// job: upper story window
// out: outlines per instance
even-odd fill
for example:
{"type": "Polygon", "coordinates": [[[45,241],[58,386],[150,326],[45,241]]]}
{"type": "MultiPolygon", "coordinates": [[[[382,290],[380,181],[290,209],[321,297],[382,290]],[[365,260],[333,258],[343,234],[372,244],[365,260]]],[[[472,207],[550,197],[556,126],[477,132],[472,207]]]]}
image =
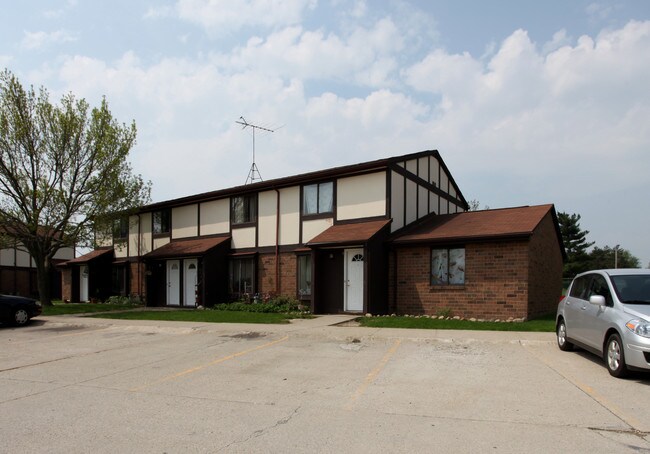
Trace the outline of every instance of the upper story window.
{"type": "Polygon", "coordinates": [[[231,221],[233,225],[251,223],[255,222],[257,219],[257,194],[251,194],[249,195],[239,196],[231,198],[231,221]]]}
{"type": "Polygon", "coordinates": [[[129,224],[127,216],[114,220],[113,225],[113,240],[125,240],[128,236],[129,224]]]}
{"type": "Polygon", "coordinates": [[[323,183],[303,186],[303,196],[302,211],[304,215],[331,213],[333,210],[333,182],[327,182],[323,183]]]}
{"type": "Polygon", "coordinates": [[[171,228],[171,210],[167,209],[153,212],[152,216],[153,226],[153,234],[165,234],[170,232],[171,228]]]}

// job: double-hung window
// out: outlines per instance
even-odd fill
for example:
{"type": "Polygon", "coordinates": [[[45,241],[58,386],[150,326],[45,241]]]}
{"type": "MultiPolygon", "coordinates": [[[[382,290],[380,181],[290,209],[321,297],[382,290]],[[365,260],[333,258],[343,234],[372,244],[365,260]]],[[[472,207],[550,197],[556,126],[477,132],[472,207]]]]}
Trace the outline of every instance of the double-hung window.
{"type": "Polygon", "coordinates": [[[231,260],[229,270],[229,290],[232,298],[243,298],[245,295],[252,296],[256,293],[255,278],[255,259],[251,257],[252,258],[240,258],[231,260]]]}
{"type": "Polygon", "coordinates": [[[431,250],[431,285],[463,285],[465,282],[465,248],[440,248],[431,250]]]}
{"type": "Polygon", "coordinates": [[[114,220],[113,225],[113,239],[116,241],[122,241],[127,239],[128,235],[129,226],[129,222],[128,217],[123,217],[114,220]]]}
{"type": "Polygon", "coordinates": [[[231,219],[233,225],[252,223],[257,220],[257,198],[256,194],[252,194],[248,195],[231,197],[231,219]]]}
{"type": "Polygon", "coordinates": [[[331,213],[333,210],[333,192],[334,186],[332,181],[322,183],[303,186],[303,192],[302,211],[304,215],[313,215],[325,213],[331,213]]]}
{"type": "Polygon", "coordinates": [[[165,209],[167,210],[162,210],[153,212],[152,216],[153,228],[153,235],[162,234],[166,234],[170,232],[171,224],[171,213],[169,209],[165,209]]]}
{"type": "Polygon", "coordinates": [[[311,291],[312,277],[311,255],[297,255],[298,267],[298,293],[300,299],[308,299],[311,297],[312,289],[311,291]]]}

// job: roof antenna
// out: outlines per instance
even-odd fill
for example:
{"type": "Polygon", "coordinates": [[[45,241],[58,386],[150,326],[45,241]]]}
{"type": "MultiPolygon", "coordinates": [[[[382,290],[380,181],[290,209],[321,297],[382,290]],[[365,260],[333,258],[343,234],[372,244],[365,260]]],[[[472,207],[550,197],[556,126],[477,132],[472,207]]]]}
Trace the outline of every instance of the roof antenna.
{"type": "Polygon", "coordinates": [[[249,126],[252,130],[252,164],[249,171],[245,184],[254,183],[256,179],[262,181],[262,178],[258,168],[257,167],[255,161],[255,130],[257,129],[269,132],[274,132],[276,131],[249,123],[245,120],[243,116],[239,116],[241,121],[236,121],[236,123],[243,125],[243,129],[249,126]]]}

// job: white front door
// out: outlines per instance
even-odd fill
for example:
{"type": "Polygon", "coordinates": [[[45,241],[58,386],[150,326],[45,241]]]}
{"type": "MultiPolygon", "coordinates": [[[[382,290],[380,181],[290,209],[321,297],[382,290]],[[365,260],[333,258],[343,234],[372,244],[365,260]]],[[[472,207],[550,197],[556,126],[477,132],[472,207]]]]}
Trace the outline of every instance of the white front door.
{"type": "Polygon", "coordinates": [[[197,274],[197,269],[198,263],[197,259],[190,259],[184,261],[184,300],[183,302],[184,306],[196,306],[196,296],[197,274]]]}
{"type": "Polygon", "coordinates": [[[167,260],[167,305],[174,306],[180,305],[180,264],[179,260],[167,260]]]}
{"type": "Polygon", "coordinates": [[[345,311],[354,312],[363,312],[363,302],[364,296],[363,292],[364,272],[364,250],[360,248],[356,249],[345,249],[345,283],[344,307],[345,311]]]}
{"type": "Polygon", "coordinates": [[[89,284],[89,270],[87,265],[81,265],[79,269],[80,277],[79,301],[84,302],[88,301],[89,294],[88,290],[89,284]]]}

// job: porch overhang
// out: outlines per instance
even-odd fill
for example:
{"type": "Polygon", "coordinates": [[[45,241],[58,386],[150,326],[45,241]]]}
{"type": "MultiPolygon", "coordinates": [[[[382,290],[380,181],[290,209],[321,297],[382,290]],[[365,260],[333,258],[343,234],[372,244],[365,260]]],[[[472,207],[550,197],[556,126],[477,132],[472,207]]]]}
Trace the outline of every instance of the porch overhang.
{"type": "Polygon", "coordinates": [[[311,248],[359,245],[364,245],[370,241],[391,223],[390,219],[377,220],[361,222],[356,222],[341,224],[337,224],[330,227],[305,244],[311,248]]]}
{"type": "Polygon", "coordinates": [[[57,265],[58,267],[65,268],[71,266],[82,265],[86,265],[95,261],[101,258],[107,257],[110,253],[112,259],[114,250],[111,246],[110,248],[104,248],[96,249],[88,253],[81,256],[64,262],[57,265]]]}
{"type": "Polygon", "coordinates": [[[157,260],[177,258],[188,257],[199,257],[203,256],[214,249],[231,240],[230,236],[186,239],[172,241],[161,247],[143,256],[144,260],[157,260]]]}

